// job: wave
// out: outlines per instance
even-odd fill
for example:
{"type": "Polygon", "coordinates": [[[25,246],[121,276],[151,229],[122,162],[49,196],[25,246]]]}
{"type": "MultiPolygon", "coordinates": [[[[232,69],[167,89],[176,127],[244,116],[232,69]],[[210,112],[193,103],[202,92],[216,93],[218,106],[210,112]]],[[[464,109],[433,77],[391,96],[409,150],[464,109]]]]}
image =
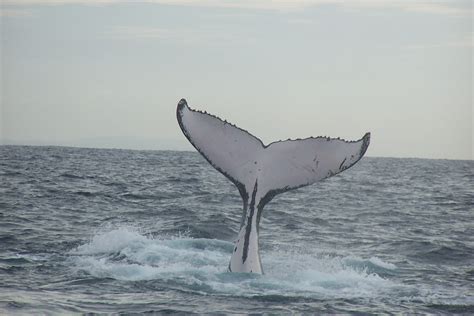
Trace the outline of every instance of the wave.
{"type": "Polygon", "coordinates": [[[84,176],[71,173],[66,173],[68,172],[60,174],[61,177],[73,179],[85,179],[85,177],[84,176]]]}
{"type": "Polygon", "coordinates": [[[111,278],[123,281],[146,281],[155,280],[160,284],[183,291],[211,294],[239,296],[247,297],[260,296],[331,298],[375,297],[400,286],[376,272],[396,270],[396,266],[374,257],[368,259],[301,253],[296,253],[290,250],[280,249],[262,252],[265,270],[265,275],[229,273],[227,267],[233,248],[233,243],[214,239],[192,238],[185,236],[150,236],[144,235],[130,228],[119,228],[94,235],[91,240],[70,252],[70,259],[76,269],[98,278],[111,278]]]}

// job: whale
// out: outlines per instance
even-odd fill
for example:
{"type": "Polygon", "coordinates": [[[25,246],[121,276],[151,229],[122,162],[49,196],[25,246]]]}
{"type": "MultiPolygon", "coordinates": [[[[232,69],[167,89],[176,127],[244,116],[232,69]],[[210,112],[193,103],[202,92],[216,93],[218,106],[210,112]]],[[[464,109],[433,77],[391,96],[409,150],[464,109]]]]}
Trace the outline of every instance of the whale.
{"type": "Polygon", "coordinates": [[[333,176],[351,167],[363,157],[370,143],[370,133],[366,133],[359,141],[348,141],[339,138],[321,137],[310,137],[302,139],[291,139],[273,142],[266,145],[258,138],[247,131],[216,116],[202,111],[190,108],[184,98],[178,102],[176,113],[178,123],[184,135],[199,153],[218,171],[226,177],[237,187],[243,202],[243,210],[239,232],[237,236],[228,267],[228,271],[233,272],[264,274],[259,249],[259,226],[264,206],[272,200],[276,195],[306,186],[333,176]]]}

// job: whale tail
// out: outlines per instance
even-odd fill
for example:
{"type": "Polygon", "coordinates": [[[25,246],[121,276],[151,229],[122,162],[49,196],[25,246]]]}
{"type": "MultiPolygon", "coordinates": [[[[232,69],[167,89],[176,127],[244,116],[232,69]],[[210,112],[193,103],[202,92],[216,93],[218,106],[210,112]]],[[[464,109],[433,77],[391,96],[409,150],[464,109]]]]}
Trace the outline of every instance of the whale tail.
{"type": "Polygon", "coordinates": [[[349,168],[362,158],[369,145],[370,139],[370,133],[366,133],[359,141],[346,141],[338,138],[320,137],[311,137],[303,139],[279,141],[266,145],[259,139],[244,130],[213,115],[189,108],[185,99],[181,99],[177,107],[177,119],[180,127],[186,137],[201,155],[216,169],[233,182],[238,189],[243,201],[243,210],[241,226],[237,240],[229,265],[229,270],[235,272],[246,272],[263,273],[258,247],[258,233],[260,220],[264,206],[274,198],[277,194],[305,186],[337,174],[349,168]]]}

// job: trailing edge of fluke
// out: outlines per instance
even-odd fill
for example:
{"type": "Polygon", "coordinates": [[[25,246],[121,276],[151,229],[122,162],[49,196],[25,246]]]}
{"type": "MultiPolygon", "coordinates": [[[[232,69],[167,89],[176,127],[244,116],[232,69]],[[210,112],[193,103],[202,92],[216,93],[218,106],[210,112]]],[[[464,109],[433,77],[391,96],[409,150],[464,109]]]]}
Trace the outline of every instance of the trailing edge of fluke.
{"type": "Polygon", "coordinates": [[[242,272],[263,273],[259,250],[259,224],[264,206],[278,194],[294,189],[302,187],[335,175],[349,168],[361,159],[369,146],[370,138],[370,133],[366,133],[359,141],[347,141],[338,138],[320,137],[311,137],[302,139],[278,141],[265,145],[261,140],[244,130],[213,115],[189,108],[185,99],[181,99],[177,106],[177,119],[180,127],[186,137],[201,155],[216,169],[233,182],[238,189],[243,201],[243,211],[240,229],[229,265],[229,272],[242,272]]]}

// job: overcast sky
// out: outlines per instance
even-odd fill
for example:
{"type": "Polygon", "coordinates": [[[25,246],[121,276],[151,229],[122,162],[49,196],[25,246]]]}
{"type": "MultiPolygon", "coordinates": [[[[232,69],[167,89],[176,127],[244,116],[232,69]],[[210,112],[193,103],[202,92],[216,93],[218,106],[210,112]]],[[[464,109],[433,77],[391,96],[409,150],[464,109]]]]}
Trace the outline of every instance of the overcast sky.
{"type": "Polygon", "coordinates": [[[324,135],[352,140],[359,139],[367,130],[373,133],[367,156],[473,159],[473,141],[472,60],[473,56],[472,1],[364,0],[248,1],[190,0],[164,1],[64,0],[2,0],[1,23],[1,138],[3,144],[38,144],[145,149],[192,149],[180,131],[175,116],[176,105],[183,96],[190,106],[211,112],[248,130],[266,143],[280,139],[324,135]]]}

